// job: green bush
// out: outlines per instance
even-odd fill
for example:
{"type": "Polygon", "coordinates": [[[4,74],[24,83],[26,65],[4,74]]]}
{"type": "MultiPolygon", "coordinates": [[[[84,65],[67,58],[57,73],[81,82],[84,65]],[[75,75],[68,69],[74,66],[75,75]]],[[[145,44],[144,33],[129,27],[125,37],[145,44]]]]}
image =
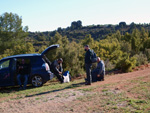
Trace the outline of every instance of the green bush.
{"type": "Polygon", "coordinates": [[[107,59],[105,62],[105,70],[108,71],[113,70],[115,67],[115,65],[107,59]]]}
{"type": "Polygon", "coordinates": [[[145,53],[147,57],[147,59],[150,63],[150,49],[145,49],[145,53]]]}
{"type": "Polygon", "coordinates": [[[59,48],[52,50],[49,52],[48,52],[46,56],[47,56],[50,61],[54,61],[54,60],[59,58],[63,58],[63,67],[64,71],[70,71],[70,73],[73,78],[76,77],[81,74],[84,73],[84,69],[83,71],[84,65],[84,59],[83,61],[84,57],[83,56],[84,50],[82,46],[83,45],[81,45],[77,43],[72,41],[73,42],[69,42],[68,38],[67,37],[63,37],[58,33],[56,33],[54,37],[51,39],[50,44],[50,45],[55,44],[59,44],[60,46],[59,48]]]}
{"type": "Polygon", "coordinates": [[[136,66],[138,66],[143,65],[148,63],[147,56],[145,54],[142,53],[138,54],[134,55],[134,56],[136,59],[136,66]]]}
{"type": "Polygon", "coordinates": [[[128,56],[126,57],[125,57],[119,61],[116,65],[116,68],[118,68],[122,70],[124,72],[131,72],[132,70],[136,65],[136,58],[134,57],[129,58],[129,56],[128,56]]]}

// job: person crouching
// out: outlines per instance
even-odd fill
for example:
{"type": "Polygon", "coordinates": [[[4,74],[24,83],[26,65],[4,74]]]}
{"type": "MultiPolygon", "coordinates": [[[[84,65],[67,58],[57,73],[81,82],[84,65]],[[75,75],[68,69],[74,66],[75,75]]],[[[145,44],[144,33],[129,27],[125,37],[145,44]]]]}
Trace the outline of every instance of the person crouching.
{"type": "Polygon", "coordinates": [[[97,60],[97,65],[96,70],[95,68],[92,72],[92,82],[100,81],[104,81],[105,71],[105,66],[104,61],[99,58],[101,57],[98,57],[97,60]]]}

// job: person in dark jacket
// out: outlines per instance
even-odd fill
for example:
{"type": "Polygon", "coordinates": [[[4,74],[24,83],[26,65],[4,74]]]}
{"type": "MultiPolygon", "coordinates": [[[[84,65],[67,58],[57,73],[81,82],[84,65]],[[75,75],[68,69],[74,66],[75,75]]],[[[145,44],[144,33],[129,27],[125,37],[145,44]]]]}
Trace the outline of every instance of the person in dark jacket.
{"type": "Polygon", "coordinates": [[[84,48],[86,52],[85,55],[85,66],[87,78],[86,81],[86,85],[91,85],[92,80],[91,75],[92,60],[91,62],[92,53],[91,48],[90,50],[89,45],[85,45],[84,48]]]}
{"type": "Polygon", "coordinates": [[[25,63],[25,61],[23,58],[20,64],[17,64],[17,69],[18,67],[17,71],[18,69],[17,81],[18,79],[18,84],[20,85],[20,89],[26,89],[26,86],[28,82],[29,71],[30,69],[29,70],[29,65],[25,63]],[[24,86],[22,88],[22,82],[21,81],[23,77],[24,82],[24,86]]]}
{"type": "Polygon", "coordinates": [[[55,75],[57,76],[58,80],[62,83],[63,83],[63,79],[64,81],[62,74],[63,70],[62,65],[63,59],[61,58],[58,59],[52,62],[51,66],[51,70],[54,74],[55,75]]]}
{"type": "Polygon", "coordinates": [[[99,56],[97,59],[97,65],[96,70],[95,68],[92,72],[92,82],[100,81],[104,81],[105,69],[105,65],[103,61],[104,60],[99,59],[101,58],[99,56]]]}

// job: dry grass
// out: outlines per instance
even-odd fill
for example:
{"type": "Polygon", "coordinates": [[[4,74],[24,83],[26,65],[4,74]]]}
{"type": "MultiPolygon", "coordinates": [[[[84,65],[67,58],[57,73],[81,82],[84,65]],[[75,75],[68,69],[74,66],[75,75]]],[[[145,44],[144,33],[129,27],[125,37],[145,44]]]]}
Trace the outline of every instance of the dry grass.
{"type": "Polygon", "coordinates": [[[94,83],[90,86],[86,86],[83,84],[84,80],[82,79],[68,83],[63,84],[55,83],[50,83],[46,84],[42,87],[37,88],[33,88],[29,86],[27,90],[20,91],[19,92],[17,88],[12,89],[8,88],[1,90],[0,97],[0,112],[2,113],[13,112],[20,112],[24,113],[29,112],[34,112],[41,113],[39,112],[50,113],[48,112],[55,113],[62,113],[67,112],[65,113],[70,113],[74,112],[75,113],[79,112],[92,113],[121,113],[119,112],[126,113],[149,113],[150,111],[150,73],[149,75],[150,70],[143,71],[137,72],[122,74],[119,75],[107,76],[104,82],[98,82],[94,83]],[[143,75],[139,73],[144,73],[143,75]]]}

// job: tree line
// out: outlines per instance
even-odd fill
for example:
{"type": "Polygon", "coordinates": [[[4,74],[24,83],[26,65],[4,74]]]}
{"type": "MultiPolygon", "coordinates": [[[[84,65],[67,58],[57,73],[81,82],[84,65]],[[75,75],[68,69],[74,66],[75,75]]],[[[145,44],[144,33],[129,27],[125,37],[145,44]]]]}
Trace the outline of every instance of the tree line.
{"type": "Polygon", "coordinates": [[[0,58],[12,55],[20,54],[33,53],[40,53],[50,45],[53,44],[60,44],[60,47],[56,51],[54,50],[47,54],[47,57],[52,61],[60,57],[64,59],[63,68],[64,66],[64,71],[69,70],[74,78],[81,74],[85,73],[84,68],[84,56],[85,52],[84,49],[84,45],[88,44],[103,61],[104,59],[106,66],[106,70],[109,71],[115,69],[122,70],[123,72],[127,72],[131,71],[136,66],[148,63],[150,60],[150,43],[149,26],[148,24],[142,25],[147,27],[140,27],[132,23],[132,30],[127,26],[125,22],[121,22],[120,24],[116,26],[113,32],[112,31],[107,33],[105,32],[108,28],[112,28],[112,26],[93,26],[83,27],[81,21],[73,22],[69,28],[64,29],[58,28],[58,31],[40,33],[39,31],[34,33],[28,32],[28,26],[24,27],[21,25],[22,21],[21,17],[16,14],[10,13],[5,13],[0,16],[0,58]],[[99,27],[107,34],[101,37],[102,34],[95,32],[95,35],[99,37],[98,39],[93,36],[94,32],[95,31],[91,32],[87,29],[99,29],[96,27],[99,27]],[[74,36],[78,30],[78,32],[84,32],[79,35],[74,36]],[[64,31],[67,33],[63,34],[63,32],[64,31]],[[71,36],[66,34],[72,34],[71,36]]]}
{"type": "MultiPolygon", "coordinates": [[[[78,20],[80,21],[75,21],[70,24],[72,25],[66,28],[63,28],[59,27],[58,29],[54,31],[38,32],[29,32],[29,37],[33,38],[31,39],[47,40],[54,36],[56,32],[57,32],[63,36],[67,36],[70,41],[74,40],[77,41],[84,38],[86,35],[87,34],[91,34],[92,38],[94,38],[94,40],[99,40],[104,39],[108,36],[106,35],[113,35],[111,34],[118,32],[116,31],[120,31],[121,35],[125,35],[126,31],[127,32],[131,34],[135,28],[136,29],[141,30],[143,28],[148,31],[150,30],[150,24],[136,24],[133,22],[129,25],[126,24],[126,22],[121,22],[117,25],[107,24],[109,25],[96,25],[82,26],[82,21],[78,20]]],[[[149,35],[150,35],[150,33],[149,31],[149,35]]]]}

